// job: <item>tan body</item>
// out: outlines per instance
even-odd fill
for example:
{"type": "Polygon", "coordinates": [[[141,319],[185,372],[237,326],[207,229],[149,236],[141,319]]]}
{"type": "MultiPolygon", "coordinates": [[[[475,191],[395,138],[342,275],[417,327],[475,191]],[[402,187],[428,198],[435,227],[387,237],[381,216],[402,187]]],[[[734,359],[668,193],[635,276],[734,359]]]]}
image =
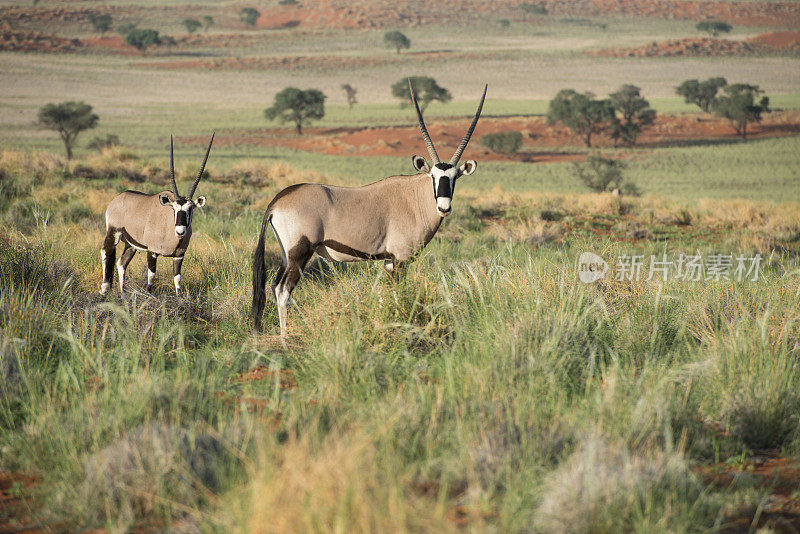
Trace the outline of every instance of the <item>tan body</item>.
{"type": "Polygon", "coordinates": [[[106,211],[106,219],[107,229],[119,233],[121,238],[137,250],[150,252],[154,254],[169,257],[183,257],[187,248],[191,237],[191,227],[187,228],[185,235],[179,239],[175,233],[175,225],[173,208],[169,205],[162,205],[158,198],[162,195],[172,195],[171,191],[163,191],[159,193],[150,195],[135,191],[125,191],[113,199],[109,204],[106,211]]]}
{"type": "Polygon", "coordinates": [[[387,269],[410,258],[430,241],[438,229],[443,218],[437,212],[435,199],[430,193],[432,185],[429,175],[421,174],[412,176],[393,176],[362,187],[342,187],[317,184],[299,184],[286,189],[279,193],[268,208],[266,215],[282,246],[307,240],[311,250],[328,259],[339,261],[356,261],[368,259],[387,259],[387,269]]]}

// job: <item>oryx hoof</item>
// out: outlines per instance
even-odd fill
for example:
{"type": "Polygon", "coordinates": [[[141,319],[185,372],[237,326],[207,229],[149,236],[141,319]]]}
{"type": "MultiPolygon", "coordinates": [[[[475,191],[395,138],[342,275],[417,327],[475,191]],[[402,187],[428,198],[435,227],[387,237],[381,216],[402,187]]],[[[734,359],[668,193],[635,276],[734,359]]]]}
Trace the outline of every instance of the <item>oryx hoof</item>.
{"type": "Polygon", "coordinates": [[[108,292],[110,288],[110,284],[106,283],[103,283],[99,291],[99,294],[105,296],[108,292]]]}

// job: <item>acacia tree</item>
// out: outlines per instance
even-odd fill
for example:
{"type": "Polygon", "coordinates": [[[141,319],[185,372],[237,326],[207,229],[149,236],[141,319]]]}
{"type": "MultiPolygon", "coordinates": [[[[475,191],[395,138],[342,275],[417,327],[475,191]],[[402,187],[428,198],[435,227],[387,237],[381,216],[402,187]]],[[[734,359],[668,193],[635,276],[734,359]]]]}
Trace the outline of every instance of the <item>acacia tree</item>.
{"type": "MultiPolygon", "coordinates": [[[[423,76],[412,76],[410,79],[414,89],[421,111],[424,111],[429,104],[435,101],[446,103],[452,100],[452,95],[448,90],[438,85],[436,81],[432,78],[423,76]]],[[[401,106],[411,105],[412,101],[409,86],[408,78],[403,78],[392,85],[391,89],[393,96],[402,100],[401,106]]]]}
{"type": "Polygon", "coordinates": [[[316,89],[301,90],[293,87],[288,87],[276,94],[272,107],[265,109],[264,114],[268,120],[278,119],[281,123],[288,122],[294,122],[298,134],[302,134],[302,127],[312,121],[324,117],[324,103],[326,96],[320,91],[316,89]]]}
{"type": "Polygon", "coordinates": [[[384,38],[384,43],[386,47],[391,48],[395,48],[397,53],[399,54],[401,49],[409,49],[411,42],[402,32],[398,31],[390,31],[385,33],[384,38]]]}
{"type": "Polygon", "coordinates": [[[641,96],[641,89],[635,85],[625,84],[614,93],[610,94],[609,98],[614,109],[621,117],[612,122],[611,133],[615,141],[620,140],[624,143],[631,146],[635,144],[639,135],[645,127],[653,124],[656,116],[656,111],[650,107],[649,102],[641,96]]]}
{"type": "Polygon", "coordinates": [[[182,25],[184,26],[189,34],[191,34],[198,30],[202,25],[202,23],[196,19],[188,18],[182,21],[182,25]]]}
{"type": "Polygon", "coordinates": [[[726,79],[722,77],[714,77],[700,83],[697,79],[692,79],[684,81],[681,85],[676,88],[676,92],[679,96],[683,96],[686,103],[696,104],[703,112],[709,112],[715,100],[719,89],[727,85],[726,79]]]}
{"type": "Polygon", "coordinates": [[[349,84],[342,84],[341,87],[345,92],[348,105],[351,110],[353,105],[357,103],[356,94],[358,91],[349,84]]]}
{"type": "Polygon", "coordinates": [[[706,21],[696,24],[696,30],[706,32],[716,38],[720,33],[728,33],[732,30],[732,26],[726,22],[718,21],[706,21]]]}
{"type": "Polygon", "coordinates": [[[46,128],[57,131],[65,145],[68,160],[72,159],[72,148],[78,135],[82,131],[96,127],[99,117],[92,112],[92,106],[80,101],[71,101],[58,104],[51,103],[44,106],[38,111],[38,122],[46,128]]]}
{"type": "Polygon", "coordinates": [[[255,26],[256,23],[261,13],[257,9],[250,7],[246,7],[241,10],[239,14],[240,20],[249,26],[255,26]]]}
{"type": "Polygon", "coordinates": [[[162,41],[158,31],[151,29],[144,29],[134,28],[129,31],[125,37],[126,43],[137,48],[144,55],[146,55],[146,49],[150,46],[155,45],[157,46],[162,44],[162,41]]]}
{"type": "Polygon", "coordinates": [[[748,124],[752,122],[761,122],[763,112],[769,112],[769,98],[764,95],[756,105],[756,98],[764,92],[757,85],[741,84],[731,84],[723,88],[724,95],[717,98],[713,107],[714,113],[729,120],[738,134],[746,141],[748,124]]]}
{"type": "Polygon", "coordinates": [[[562,123],[574,134],[582,138],[587,147],[591,147],[592,136],[608,130],[616,119],[614,107],[610,99],[595,99],[591,92],[579,93],[571,89],[565,89],[560,91],[550,103],[547,116],[547,124],[562,123]]]}
{"type": "Polygon", "coordinates": [[[104,34],[111,29],[112,24],[113,20],[111,14],[100,14],[90,13],[88,17],[90,22],[95,30],[101,32],[101,34],[104,34]]]}
{"type": "Polygon", "coordinates": [[[210,27],[214,25],[214,19],[212,16],[208,15],[204,15],[203,18],[203,26],[205,31],[209,31],[210,27]]]}

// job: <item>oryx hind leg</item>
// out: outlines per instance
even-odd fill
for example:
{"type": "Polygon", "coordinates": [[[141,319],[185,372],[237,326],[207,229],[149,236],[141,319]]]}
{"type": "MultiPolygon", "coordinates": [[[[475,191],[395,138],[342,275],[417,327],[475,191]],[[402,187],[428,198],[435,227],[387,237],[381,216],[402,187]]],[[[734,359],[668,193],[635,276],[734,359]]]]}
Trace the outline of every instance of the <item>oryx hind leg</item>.
{"type": "Polygon", "coordinates": [[[125,273],[128,265],[136,253],[136,249],[126,242],[125,243],[125,247],[117,263],[117,270],[119,279],[120,291],[121,295],[124,296],[124,285],[125,273]]]}
{"type": "Polygon", "coordinates": [[[113,229],[108,229],[100,250],[102,269],[102,281],[100,293],[104,295],[108,292],[112,285],[113,281],[113,271],[116,260],[116,246],[119,238],[113,229]]]}
{"type": "Polygon", "coordinates": [[[313,248],[310,241],[306,237],[302,237],[284,256],[284,262],[279,269],[275,282],[273,284],[273,291],[275,295],[278,310],[281,333],[281,337],[285,337],[287,332],[287,311],[288,305],[292,292],[296,286],[308,261],[313,254],[313,248]]]}
{"type": "Polygon", "coordinates": [[[180,296],[181,280],[181,271],[183,256],[173,258],[173,277],[176,295],[180,296]]]}

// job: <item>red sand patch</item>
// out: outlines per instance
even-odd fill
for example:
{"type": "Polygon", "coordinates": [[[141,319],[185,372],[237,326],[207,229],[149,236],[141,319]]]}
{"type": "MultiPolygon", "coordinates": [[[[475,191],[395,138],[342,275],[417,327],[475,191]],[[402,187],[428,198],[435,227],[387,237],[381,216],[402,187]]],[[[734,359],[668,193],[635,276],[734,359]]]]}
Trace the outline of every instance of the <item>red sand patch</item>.
{"type": "Polygon", "coordinates": [[[634,48],[613,48],[597,50],[586,52],[590,55],[605,57],[674,57],[678,56],[697,57],[782,54],[800,52],[800,32],[778,32],[765,34],[743,41],[707,38],[688,38],[658,42],[634,48]]]}
{"type": "Polygon", "coordinates": [[[43,525],[34,519],[28,496],[30,489],[40,480],[35,477],[18,473],[0,472],[0,533],[11,532],[30,533],[49,532],[53,531],[49,525],[43,525]]]}
{"type": "MultiPolygon", "coordinates": [[[[331,155],[408,157],[413,154],[428,155],[416,124],[404,126],[379,127],[306,128],[303,135],[296,135],[293,128],[283,128],[235,132],[218,132],[214,142],[221,146],[233,145],[278,146],[331,155]]],[[[583,159],[584,155],[552,150],[565,147],[582,147],[583,143],[562,126],[548,126],[544,117],[483,118],[479,123],[463,159],[471,158],[498,161],[520,161],[536,163],[573,161],[583,159]],[[518,131],[523,134],[523,146],[517,155],[502,155],[493,153],[480,144],[480,138],[488,133],[518,131]]],[[[637,146],[661,146],[686,142],[732,139],[738,137],[728,122],[720,118],[690,114],[675,115],[659,115],[654,125],[643,133],[637,146]]],[[[800,110],[769,113],[762,122],[749,127],[748,138],[756,138],[795,135],[800,133],[800,110]]],[[[428,128],[440,154],[453,153],[468,126],[468,119],[437,119],[430,121],[428,128]]],[[[612,142],[605,136],[594,136],[593,146],[613,146],[612,142]]],[[[205,138],[182,138],[181,142],[205,146],[205,138]]]]}
{"type": "Polygon", "coordinates": [[[800,466],[796,460],[780,456],[774,451],[760,451],[737,467],[721,463],[709,467],[701,466],[696,469],[706,484],[722,488],[730,486],[736,477],[744,473],[752,477],[758,487],[768,489],[770,494],[763,508],[756,525],[752,525],[755,511],[746,511],[741,517],[735,518],[725,524],[721,532],[744,532],[753,531],[757,528],[768,528],[778,532],[800,532],[800,466]]]}
{"type": "Polygon", "coordinates": [[[260,381],[268,381],[273,382],[277,379],[281,390],[291,390],[297,388],[297,382],[292,371],[283,369],[276,372],[265,366],[260,366],[248,372],[242,373],[238,376],[237,380],[242,383],[260,381]]]}

